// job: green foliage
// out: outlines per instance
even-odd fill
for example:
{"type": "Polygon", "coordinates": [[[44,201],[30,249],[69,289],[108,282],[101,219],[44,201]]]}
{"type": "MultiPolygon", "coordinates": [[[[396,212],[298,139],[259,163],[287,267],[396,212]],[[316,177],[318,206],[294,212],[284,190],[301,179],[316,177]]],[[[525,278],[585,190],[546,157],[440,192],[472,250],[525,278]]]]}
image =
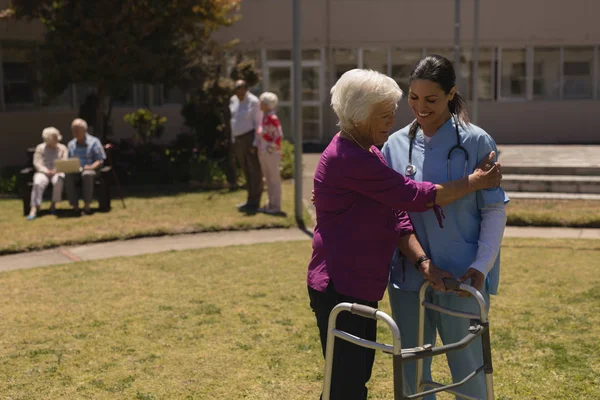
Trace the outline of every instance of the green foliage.
{"type": "Polygon", "coordinates": [[[20,172],[22,166],[9,166],[0,168],[0,193],[5,194],[15,194],[20,193],[24,185],[26,184],[25,179],[26,175],[22,175],[20,172]]]}
{"type": "Polygon", "coordinates": [[[227,179],[220,162],[217,160],[209,158],[205,156],[200,156],[194,159],[190,163],[190,174],[192,181],[199,182],[208,187],[222,185],[227,179]]]}
{"type": "Polygon", "coordinates": [[[124,115],[124,121],[134,128],[136,132],[138,141],[142,143],[147,143],[153,139],[157,139],[160,138],[164,131],[164,125],[167,119],[168,118],[153,113],[147,109],[139,109],[135,112],[124,115]]]}
{"type": "Polygon", "coordinates": [[[294,171],[294,145],[286,140],[282,140],[281,146],[282,156],[280,167],[280,170],[282,179],[292,179],[294,171]]]}
{"type": "Polygon", "coordinates": [[[228,79],[220,78],[221,79],[206,82],[202,89],[194,94],[189,102],[184,105],[181,112],[185,125],[191,128],[194,133],[196,145],[199,154],[212,158],[220,158],[226,155],[228,145],[231,135],[230,120],[229,99],[232,93],[233,86],[232,81],[228,79]]]}
{"type": "Polygon", "coordinates": [[[256,68],[255,61],[251,59],[243,59],[238,62],[234,69],[232,70],[231,77],[234,80],[245,80],[249,87],[252,87],[256,85],[260,82],[260,71],[256,68]]]}
{"type": "Polygon", "coordinates": [[[14,175],[6,176],[0,176],[0,193],[14,193],[16,192],[17,184],[17,176],[13,174],[14,175]]]}
{"type": "MultiPolygon", "coordinates": [[[[239,0],[105,0],[101,1],[55,0],[12,0],[10,8],[0,14],[0,18],[32,19],[39,20],[46,28],[43,42],[35,54],[35,62],[40,79],[35,83],[50,96],[56,96],[62,93],[70,83],[81,83],[96,86],[98,99],[97,104],[97,116],[105,116],[104,107],[106,97],[114,96],[119,88],[128,87],[134,82],[149,83],[180,84],[183,72],[191,62],[191,55],[198,59],[198,54],[190,53],[190,49],[199,48],[209,39],[210,34],[220,27],[230,25],[238,18],[239,0]]],[[[96,119],[98,133],[104,133],[105,117],[96,119]]]]}

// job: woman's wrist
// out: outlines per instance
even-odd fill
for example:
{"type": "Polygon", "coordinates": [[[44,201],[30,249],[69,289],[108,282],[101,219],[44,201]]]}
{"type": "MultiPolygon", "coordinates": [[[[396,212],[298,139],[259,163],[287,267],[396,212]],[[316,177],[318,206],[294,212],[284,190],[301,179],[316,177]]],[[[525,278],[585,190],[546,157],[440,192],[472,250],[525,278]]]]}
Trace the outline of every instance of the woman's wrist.
{"type": "Polygon", "coordinates": [[[430,260],[428,256],[424,255],[420,257],[416,260],[415,267],[420,273],[422,273],[428,269],[430,264],[430,260]]]}
{"type": "Polygon", "coordinates": [[[467,178],[467,184],[470,190],[474,192],[480,190],[482,181],[481,176],[476,172],[472,172],[467,178]]]}

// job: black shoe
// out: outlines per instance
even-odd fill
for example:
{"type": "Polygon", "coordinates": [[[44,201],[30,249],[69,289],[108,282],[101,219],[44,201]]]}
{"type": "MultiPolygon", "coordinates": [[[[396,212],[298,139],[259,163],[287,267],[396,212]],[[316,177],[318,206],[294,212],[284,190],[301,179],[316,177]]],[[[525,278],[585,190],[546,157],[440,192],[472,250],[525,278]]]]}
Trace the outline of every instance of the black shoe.
{"type": "Polygon", "coordinates": [[[237,206],[240,211],[252,211],[254,212],[258,210],[259,206],[255,204],[249,203],[242,203],[244,204],[240,204],[237,206]]]}

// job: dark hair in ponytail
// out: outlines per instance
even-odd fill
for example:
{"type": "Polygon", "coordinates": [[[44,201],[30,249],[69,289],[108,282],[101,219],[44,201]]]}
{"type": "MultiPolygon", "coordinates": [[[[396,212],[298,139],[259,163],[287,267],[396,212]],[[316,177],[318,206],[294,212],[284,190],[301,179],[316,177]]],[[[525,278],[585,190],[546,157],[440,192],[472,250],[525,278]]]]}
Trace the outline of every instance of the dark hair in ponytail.
{"type": "MultiPolygon", "coordinates": [[[[410,76],[409,84],[415,80],[428,80],[437,83],[447,95],[456,84],[456,74],[452,63],[447,59],[439,55],[430,55],[420,60],[415,66],[410,76]]],[[[449,109],[451,114],[455,115],[459,124],[464,125],[469,123],[465,100],[457,91],[453,98],[448,104],[449,109]]],[[[416,133],[420,126],[416,120],[412,124],[408,135],[412,138],[416,137],[416,133]]]]}

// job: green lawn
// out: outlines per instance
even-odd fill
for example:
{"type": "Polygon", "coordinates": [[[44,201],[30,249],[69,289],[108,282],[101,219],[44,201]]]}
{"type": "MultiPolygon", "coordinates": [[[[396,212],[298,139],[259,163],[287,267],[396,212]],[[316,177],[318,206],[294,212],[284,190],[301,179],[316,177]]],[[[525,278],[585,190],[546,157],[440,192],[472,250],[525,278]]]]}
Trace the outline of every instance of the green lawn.
{"type": "MultiPolygon", "coordinates": [[[[0,274],[0,325],[0,394],[7,399],[192,399],[316,400],[320,391],[323,364],[315,323],[308,304],[305,282],[306,265],[310,256],[310,242],[295,242],[165,253],[19,271],[0,274]]],[[[553,241],[509,239],[504,244],[501,293],[493,299],[491,318],[497,399],[600,399],[600,284],[598,278],[600,241],[553,241]]],[[[372,399],[392,399],[390,358],[378,354],[372,384],[372,399]]],[[[435,374],[444,378],[443,360],[435,361],[435,374]]],[[[382,330],[381,338],[387,342],[390,336],[382,330]]],[[[380,308],[390,311],[386,300],[380,308]]]]}
{"type": "MultiPolygon", "coordinates": [[[[13,198],[0,200],[0,231],[6,233],[0,236],[0,254],[32,250],[65,245],[156,235],[222,230],[262,228],[283,228],[296,226],[293,204],[293,186],[291,180],[283,183],[282,196],[282,207],[288,216],[273,216],[260,213],[252,215],[241,213],[234,207],[245,200],[246,192],[242,190],[234,192],[228,190],[151,196],[151,197],[133,196],[126,199],[127,209],[123,209],[120,200],[113,200],[111,212],[73,218],[68,211],[68,204],[64,200],[59,206],[59,216],[53,216],[46,213],[33,221],[28,221],[22,215],[22,202],[13,198]]],[[[306,214],[305,221],[309,225],[310,218],[306,214]]],[[[43,207],[49,206],[46,202],[43,207]]]]}
{"type": "Polygon", "coordinates": [[[573,227],[586,228],[600,228],[600,201],[596,200],[553,200],[531,199],[512,199],[507,207],[508,221],[508,225],[519,226],[573,227]]]}

